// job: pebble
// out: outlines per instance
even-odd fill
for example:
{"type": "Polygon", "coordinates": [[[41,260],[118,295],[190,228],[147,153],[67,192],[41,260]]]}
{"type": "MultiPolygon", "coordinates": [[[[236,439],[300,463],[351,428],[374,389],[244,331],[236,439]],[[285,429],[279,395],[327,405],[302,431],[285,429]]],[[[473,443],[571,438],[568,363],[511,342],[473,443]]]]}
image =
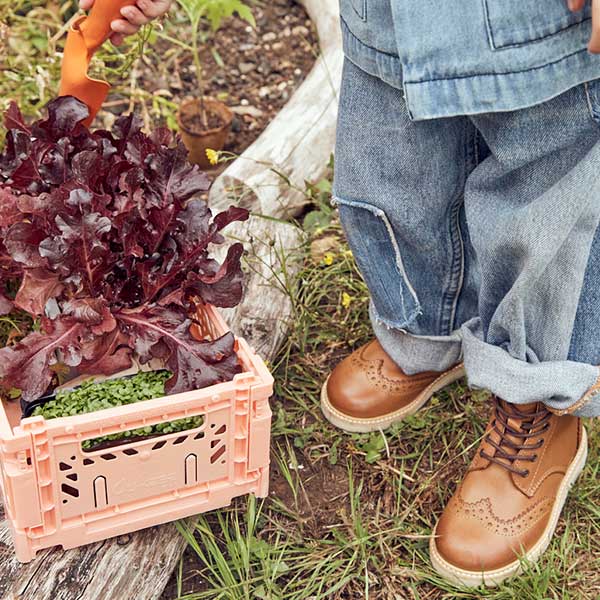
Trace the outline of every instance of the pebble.
{"type": "Polygon", "coordinates": [[[260,98],[265,98],[269,96],[271,91],[270,87],[264,86],[258,90],[258,94],[260,98]]]}
{"type": "Polygon", "coordinates": [[[250,62],[239,62],[238,67],[239,71],[243,74],[247,74],[255,70],[256,69],[256,65],[254,63],[250,62]]]}
{"type": "Polygon", "coordinates": [[[262,61],[256,70],[260,73],[264,75],[268,75],[272,73],[273,69],[271,63],[268,61],[262,61]]]}
{"type": "Polygon", "coordinates": [[[314,239],[310,246],[310,255],[314,262],[317,263],[321,262],[328,252],[338,252],[340,248],[340,243],[339,238],[332,236],[326,236],[315,240],[314,239]]]}
{"type": "Polygon", "coordinates": [[[235,115],[232,121],[231,130],[232,128],[233,133],[238,133],[241,131],[242,127],[241,121],[237,115],[235,115]]]}
{"type": "Polygon", "coordinates": [[[231,108],[232,112],[238,115],[245,116],[249,116],[254,118],[258,118],[264,115],[263,111],[253,106],[236,106],[231,108]]]}
{"type": "Polygon", "coordinates": [[[295,26],[292,30],[293,35],[307,37],[309,34],[309,30],[305,27],[301,25],[297,25],[299,26],[295,26]]]}
{"type": "Polygon", "coordinates": [[[245,99],[241,99],[240,104],[243,106],[249,106],[249,102],[248,100],[244,98],[245,99]]]}
{"type": "Polygon", "coordinates": [[[262,37],[262,40],[265,42],[272,42],[276,40],[277,40],[277,35],[273,32],[267,32],[269,33],[265,33],[262,37]]]}

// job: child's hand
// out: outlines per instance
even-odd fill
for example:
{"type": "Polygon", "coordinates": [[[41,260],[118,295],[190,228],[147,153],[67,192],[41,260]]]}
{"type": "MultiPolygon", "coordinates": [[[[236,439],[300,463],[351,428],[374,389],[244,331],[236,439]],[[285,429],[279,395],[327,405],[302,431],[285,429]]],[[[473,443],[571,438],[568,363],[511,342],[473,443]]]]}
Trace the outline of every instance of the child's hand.
{"type": "MultiPolygon", "coordinates": [[[[592,4],[592,32],[588,46],[588,50],[592,53],[600,53],[600,0],[591,0],[592,4]]],[[[585,7],[586,0],[567,0],[568,7],[571,11],[576,12],[581,10],[585,7]]]]}
{"type": "MultiPolygon", "coordinates": [[[[126,36],[134,34],[144,25],[152,20],[165,14],[169,9],[173,0],[137,0],[135,5],[125,7],[120,11],[124,18],[113,21],[111,25],[113,32],[110,39],[116,45],[121,44],[126,36]]],[[[92,8],[95,0],[80,0],[79,4],[80,8],[87,11],[92,8]]]]}

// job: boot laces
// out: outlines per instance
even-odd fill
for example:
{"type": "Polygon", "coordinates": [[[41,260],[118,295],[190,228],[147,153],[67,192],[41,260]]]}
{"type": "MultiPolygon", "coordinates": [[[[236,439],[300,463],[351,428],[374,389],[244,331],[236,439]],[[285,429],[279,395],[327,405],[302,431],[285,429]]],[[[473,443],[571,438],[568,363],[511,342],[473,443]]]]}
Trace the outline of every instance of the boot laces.
{"type": "Polygon", "coordinates": [[[499,465],[522,477],[526,477],[530,474],[528,469],[519,469],[513,464],[517,461],[536,462],[538,454],[525,454],[521,451],[528,451],[540,449],[545,441],[543,437],[533,444],[526,443],[532,438],[537,437],[549,428],[552,414],[541,402],[533,412],[524,412],[516,405],[501,402],[498,398],[494,397],[494,413],[492,429],[485,437],[485,441],[494,448],[493,454],[489,454],[483,448],[479,451],[481,457],[499,465]],[[497,434],[498,441],[494,440],[493,432],[497,434]]]}

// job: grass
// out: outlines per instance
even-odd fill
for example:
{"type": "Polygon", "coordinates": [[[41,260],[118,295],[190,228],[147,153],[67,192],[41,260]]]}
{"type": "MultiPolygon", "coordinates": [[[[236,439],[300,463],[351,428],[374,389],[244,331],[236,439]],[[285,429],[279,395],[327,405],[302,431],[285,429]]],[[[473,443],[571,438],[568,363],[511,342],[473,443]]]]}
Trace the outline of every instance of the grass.
{"type": "Polygon", "coordinates": [[[444,581],[430,568],[427,547],[433,525],[468,464],[488,418],[488,395],[472,391],[461,381],[438,394],[419,413],[383,433],[347,435],[326,424],[318,407],[320,386],[330,369],[345,355],[370,338],[366,290],[343,241],[339,226],[334,222],[313,234],[312,254],[307,248],[305,263],[295,288],[290,291],[294,303],[293,329],[274,366],[276,381],[273,430],[271,493],[269,499],[259,502],[252,498],[238,499],[231,508],[201,517],[194,527],[179,525],[190,546],[166,598],[265,599],[315,600],[320,599],[402,599],[583,600],[600,598],[600,508],[599,451],[600,429],[596,421],[588,422],[591,444],[587,468],[571,493],[552,544],[538,565],[525,565],[525,574],[495,589],[463,590],[444,581]]]}
{"type": "Polygon", "coordinates": [[[34,325],[29,316],[21,312],[16,311],[8,315],[0,316],[0,348],[17,342],[29,332],[34,325]]]}
{"type": "MultiPolygon", "coordinates": [[[[287,283],[294,308],[292,330],[274,365],[276,392],[274,403],[271,493],[269,499],[239,498],[230,508],[199,517],[193,525],[178,523],[189,546],[164,599],[262,599],[266,600],[385,599],[443,600],[487,598],[493,600],[590,600],[600,598],[600,532],[599,425],[589,421],[590,455],[586,469],[571,493],[554,540],[539,564],[527,566],[524,575],[494,590],[463,590],[440,579],[430,568],[427,547],[433,525],[460,478],[483,431],[489,409],[486,393],[468,391],[462,381],[437,394],[421,412],[384,433],[344,435],[325,422],[319,410],[319,392],[324,378],[337,362],[371,337],[367,313],[367,292],[325,199],[330,192],[326,182],[321,182],[319,207],[303,223],[311,235],[312,246],[307,246],[303,269],[295,284],[287,283]]],[[[76,0],[50,4],[45,0],[0,0],[0,110],[14,97],[27,115],[36,115],[56,93],[64,26],[76,11],[76,0]]],[[[181,36],[182,25],[173,18],[162,31],[147,31],[120,50],[106,46],[94,62],[94,74],[110,79],[124,102],[114,110],[135,107],[145,120],[164,120],[174,126],[174,105],[169,95],[147,94],[136,81],[145,59],[138,58],[146,36],[181,36]],[[132,60],[142,62],[125,78],[132,60]]],[[[0,317],[0,347],[15,340],[32,325],[18,315],[0,317]]]]}

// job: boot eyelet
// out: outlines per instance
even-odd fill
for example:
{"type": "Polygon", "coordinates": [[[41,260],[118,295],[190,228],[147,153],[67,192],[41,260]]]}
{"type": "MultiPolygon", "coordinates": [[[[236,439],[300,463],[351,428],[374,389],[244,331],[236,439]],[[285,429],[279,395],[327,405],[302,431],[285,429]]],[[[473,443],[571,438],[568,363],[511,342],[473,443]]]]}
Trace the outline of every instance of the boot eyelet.
{"type": "Polygon", "coordinates": [[[529,476],[530,472],[528,469],[525,469],[521,474],[522,477],[525,478],[528,476],[529,476]]]}

